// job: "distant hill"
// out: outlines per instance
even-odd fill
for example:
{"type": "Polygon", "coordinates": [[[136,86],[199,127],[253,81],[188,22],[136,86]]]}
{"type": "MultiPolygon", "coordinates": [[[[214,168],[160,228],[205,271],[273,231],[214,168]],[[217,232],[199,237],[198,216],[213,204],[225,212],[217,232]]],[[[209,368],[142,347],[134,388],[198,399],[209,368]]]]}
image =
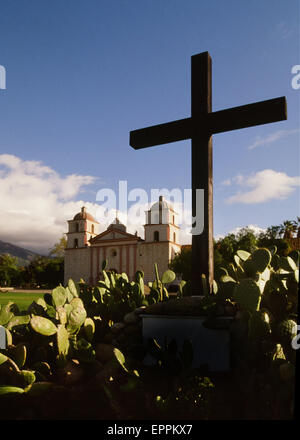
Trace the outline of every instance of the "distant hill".
{"type": "Polygon", "coordinates": [[[19,265],[25,265],[29,264],[32,259],[40,255],[31,251],[18,246],[14,245],[10,243],[4,242],[0,240],[0,255],[3,254],[9,254],[14,257],[17,257],[19,265]]]}

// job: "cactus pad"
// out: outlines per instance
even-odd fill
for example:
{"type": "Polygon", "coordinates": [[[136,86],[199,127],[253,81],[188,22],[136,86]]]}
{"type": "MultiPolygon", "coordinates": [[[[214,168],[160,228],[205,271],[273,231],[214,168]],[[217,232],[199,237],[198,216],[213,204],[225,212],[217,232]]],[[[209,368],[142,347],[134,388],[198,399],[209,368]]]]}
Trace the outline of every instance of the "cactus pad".
{"type": "Polygon", "coordinates": [[[36,377],[33,371],[27,370],[23,370],[18,373],[18,374],[20,382],[24,388],[34,383],[36,379],[36,377]]]}
{"type": "Polygon", "coordinates": [[[168,270],[163,273],[161,281],[163,284],[167,284],[173,282],[175,280],[176,276],[176,275],[172,270],[168,270]]]}
{"type": "Polygon", "coordinates": [[[297,324],[294,320],[288,319],[284,319],[286,320],[283,320],[278,324],[277,331],[279,337],[282,342],[291,342],[292,338],[297,335],[297,324]]]}
{"type": "Polygon", "coordinates": [[[67,299],[67,294],[64,287],[62,286],[56,287],[58,288],[53,289],[52,294],[53,302],[56,308],[60,307],[64,305],[67,299]]]}
{"type": "Polygon", "coordinates": [[[242,250],[238,250],[237,252],[237,256],[243,261],[245,261],[249,258],[251,254],[249,252],[242,250]]]}
{"type": "Polygon", "coordinates": [[[10,320],[7,325],[7,329],[10,330],[15,326],[24,325],[28,324],[30,321],[30,316],[28,315],[23,315],[19,316],[13,316],[10,320]]]}
{"type": "Polygon", "coordinates": [[[249,330],[249,337],[252,339],[260,339],[258,340],[264,339],[270,335],[271,334],[270,319],[269,315],[266,312],[262,311],[255,311],[251,316],[249,320],[248,326],[249,330]]]}
{"type": "Polygon", "coordinates": [[[6,325],[11,319],[14,315],[12,308],[13,308],[14,303],[10,301],[10,302],[1,308],[0,313],[0,325],[6,325]]]}
{"type": "Polygon", "coordinates": [[[83,308],[84,308],[84,305],[81,299],[79,298],[74,298],[70,303],[70,304],[73,308],[74,309],[78,307],[83,308]]]}
{"type": "Polygon", "coordinates": [[[272,256],[271,252],[267,249],[263,248],[259,248],[253,252],[251,256],[251,260],[253,263],[256,271],[260,273],[264,272],[270,263],[272,258],[272,256]]]}
{"type": "Polygon", "coordinates": [[[74,281],[71,279],[69,279],[68,284],[68,288],[73,297],[78,297],[79,295],[79,289],[76,285],[74,281]]]}
{"type": "Polygon", "coordinates": [[[95,326],[94,321],[90,318],[86,318],[86,319],[84,322],[84,329],[87,340],[90,342],[92,341],[94,333],[95,333],[95,326]]]}
{"type": "Polygon", "coordinates": [[[58,324],[57,337],[57,345],[60,358],[61,357],[66,357],[68,353],[70,345],[69,340],[69,336],[68,332],[65,327],[65,326],[60,324],[59,326],[58,324]]]}
{"type": "Polygon", "coordinates": [[[34,331],[41,334],[46,336],[50,336],[56,333],[57,332],[57,328],[53,323],[53,322],[46,318],[38,316],[33,316],[30,321],[31,326],[34,331]]]}
{"type": "Polygon", "coordinates": [[[75,307],[77,308],[73,308],[73,309],[68,316],[68,320],[67,329],[69,333],[73,333],[77,331],[81,326],[84,322],[87,316],[85,309],[81,307],[75,307]]]}
{"type": "Polygon", "coordinates": [[[279,267],[284,270],[288,272],[295,271],[297,270],[297,265],[293,259],[291,257],[287,256],[288,257],[280,257],[279,260],[279,267]]]}
{"type": "Polygon", "coordinates": [[[251,279],[247,278],[242,280],[239,284],[237,284],[234,290],[233,297],[236,302],[244,309],[248,311],[253,312],[259,310],[260,303],[261,299],[261,295],[260,290],[256,282],[251,279]]]}
{"type": "Polygon", "coordinates": [[[19,387],[9,386],[0,386],[0,395],[11,394],[20,394],[24,393],[24,389],[19,387]]]}
{"type": "Polygon", "coordinates": [[[14,362],[16,363],[19,368],[23,368],[24,365],[26,361],[27,354],[27,350],[25,345],[20,343],[16,346],[10,347],[9,350],[9,355],[14,362]]]}

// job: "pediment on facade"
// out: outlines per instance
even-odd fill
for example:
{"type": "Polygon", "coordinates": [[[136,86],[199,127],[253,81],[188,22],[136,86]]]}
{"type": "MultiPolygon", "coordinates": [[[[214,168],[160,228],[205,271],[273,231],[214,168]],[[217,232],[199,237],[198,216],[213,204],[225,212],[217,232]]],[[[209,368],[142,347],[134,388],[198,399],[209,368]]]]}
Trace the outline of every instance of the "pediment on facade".
{"type": "Polygon", "coordinates": [[[124,241],[133,240],[139,241],[142,239],[136,235],[135,235],[115,229],[111,228],[107,230],[90,240],[90,243],[93,244],[101,242],[110,241],[119,241],[126,240],[124,241]]]}

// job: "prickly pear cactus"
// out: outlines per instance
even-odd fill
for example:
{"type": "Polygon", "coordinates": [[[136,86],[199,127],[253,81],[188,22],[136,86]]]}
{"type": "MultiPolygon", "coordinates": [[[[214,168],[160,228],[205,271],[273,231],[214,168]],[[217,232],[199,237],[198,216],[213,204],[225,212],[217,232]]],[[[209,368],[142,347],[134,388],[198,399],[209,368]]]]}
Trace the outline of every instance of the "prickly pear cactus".
{"type": "Polygon", "coordinates": [[[297,335],[297,324],[294,320],[290,319],[285,319],[280,322],[277,327],[277,332],[278,336],[283,343],[290,343],[294,337],[295,336],[297,335]]]}
{"type": "Polygon", "coordinates": [[[82,338],[78,340],[77,345],[77,349],[75,355],[81,362],[85,362],[89,363],[95,359],[95,351],[93,348],[92,344],[85,340],[85,339],[82,338]]]}
{"type": "Polygon", "coordinates": [[[20,394],[24,393],[24,389],[19,387],[11,386],[0,386],[0,396],[4,395],[13,394],[20,394]]]}
{"type": "Polygon", "coordinates": [[[64,325],[59,324],[58,326],[57,333],[57,346],[60,359],[61,358],[66,358],[67,355],[70,347],[69,339],[69,335],[64,325]]]}
{"type": "Polygon", "coordinates": [[[36,377],[33,371],[27,370],[23,370],[18,373],[18,379],[19,385],[23,386],[21,387],[26,387],[34,383],[36,379],[36,377]]]}
{"type": "Polygon", "coordinates": [[[239,284],[236,284],[233,295],[233,299],[245,310],[250,312],[254,312],[259,310],[261,299],[261,293],[259,288],[256,282],[249,278],[247,278],[242,280],[239,284]]]}
{"type": "Polygon", "coordinates": [[[57,308],[57,318],[59,319],[60,323],[60,324],[65,325],[67,322],[67,313],[64,307],[62,306],[61,306],[57,308]]]}
{"type": "Polygon", "coordinates": [[[95,331],[95,325],[94,321],[90,318],[86,318],[84,322],[84,328],[86,339],[90,342],[92,341],[95,331]]]}
{"type": "Polygon", "coordinates": [[[279,267],[285,271],[289,272],[298,270],[297,269],[297,265],[293,259],[291,257],[287,256],[288,257],[280,257],[279,260],[279,267]]]}
{"type": "Polygon", "coordinates": [[[248,323],[248,333],[249,337],[253,340],[261,340],[267,338],[271,333],[270,318],[268,314],[264,311],[255,311],[251,316],[248,323]]]}
{"type": "Polygon", "coordinates": [[[172,270],[168,270],[164,272],[162,276],[161,281],[163,284],[167,284],[173,282],[176,277],[176,275],[172,270]]]}
{"type": "Polygon", "coordinates": [[[87,316],[86,311],[83,307],[78,306],[74,308],[73,309],[68,316],[68,318],[67,329],[70,334],[74,333],[79,330],[79,329],[84,322],[87,316]]]}
{"type": "Polygon", "coordinates": [[[272,256],[271,252],[267,249],[263,248],[259,248],[253,252],[251,256],[251,260],[257,272],[262,273],[263,273],[270,263],[272,258],[272,256]]]}
{"type": "Polygon", "coordinates": [[[244,273],[245,271],[246,276],[251,277],[255,277],[255,275],[257,271],[257,267],[254,262],[253,262],[251,258],[250,258],[246,260],[243,265],[244,273]]]}
{"type": "MultiPolygon", "coordinates": [[[[79,295],[79,288],[74,282],[72,279],[69,279],[68,284],[68,289],[69,293],[74,297],[78,297],[79,295]]],[[[70,299],[70,294],[69,296],[70,299]]]]}
{"type": "Polygon", "coordinates": [[[19,368],[23,368],[24,365],[26,361],[27,354],[27,350],[25,345],[21,343],[19,345],[13,346],[8,349],[8,354],[11,359],[16,363],[19,368]]]}
{"type": "Polygon", "coordinates": [[[63,286],[59,286],[52,291],[52,296],[53,302],[56,308],[60,307],[64,305],[67,299],[67,294],[64,287],[63,286]]]}
{"type": "Polygon", "coordinates": [[[237,254],[239,258],[243,261],[245,261],[252,255],[248,252],[243,250],[237,250],[237,254]]]}
{"type": "Polygon", "coordinates": [[[54,335],[57,331],[57,328],[53,322],[46,318],[38,316],[33,316],[30,321],[30,324],[33,330],[43,335],[48,336],[54,335]]]}
{"type": "Polygon", "coordinates": [[[7,329],[10,330],[14,327],[21,325],[25,325],[29,323],[30,321],[30,316],[28,315],[22,315],[20,316],[13,316],[9,321],[6,326],[7,329]]]}
{"type": "Polygon", "coordinates": [[[10,302],[2,307],[0,311],[0,325],[5,325],[13,318],[14,314],[13,310],[14,304],[14,303],[10,301],[10,302]]]}

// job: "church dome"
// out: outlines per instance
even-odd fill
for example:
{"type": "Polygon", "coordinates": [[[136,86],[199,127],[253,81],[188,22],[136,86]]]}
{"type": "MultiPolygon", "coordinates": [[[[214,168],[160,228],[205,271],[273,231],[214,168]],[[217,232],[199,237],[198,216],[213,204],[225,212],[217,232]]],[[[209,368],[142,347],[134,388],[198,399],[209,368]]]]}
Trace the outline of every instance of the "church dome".
{"type": "Polygon", "coordinates": [[[108,227],[107,229],[112,229],[112,228],[121,230],[122,231],[126,232],[126,226],[120,222],[118,218],[116,218],[108,227]]]}
{"type": "Polygon", "coordinates": [[[164,200],[163,196],[160,196],[159,199],[159,201],[153,204],[150,209],[152,211],[159,210],[160,205],[162,209],[171,209],[170,205],[164,200]]]}
{"type": "Polygon", "coordinates": [[[73,220],[89,220],[94,222],[97,223],[93,216],[87,212],[85,207],[82,207],[81,210],[82,211],[78,213],[74,216],[73,220]]]}

